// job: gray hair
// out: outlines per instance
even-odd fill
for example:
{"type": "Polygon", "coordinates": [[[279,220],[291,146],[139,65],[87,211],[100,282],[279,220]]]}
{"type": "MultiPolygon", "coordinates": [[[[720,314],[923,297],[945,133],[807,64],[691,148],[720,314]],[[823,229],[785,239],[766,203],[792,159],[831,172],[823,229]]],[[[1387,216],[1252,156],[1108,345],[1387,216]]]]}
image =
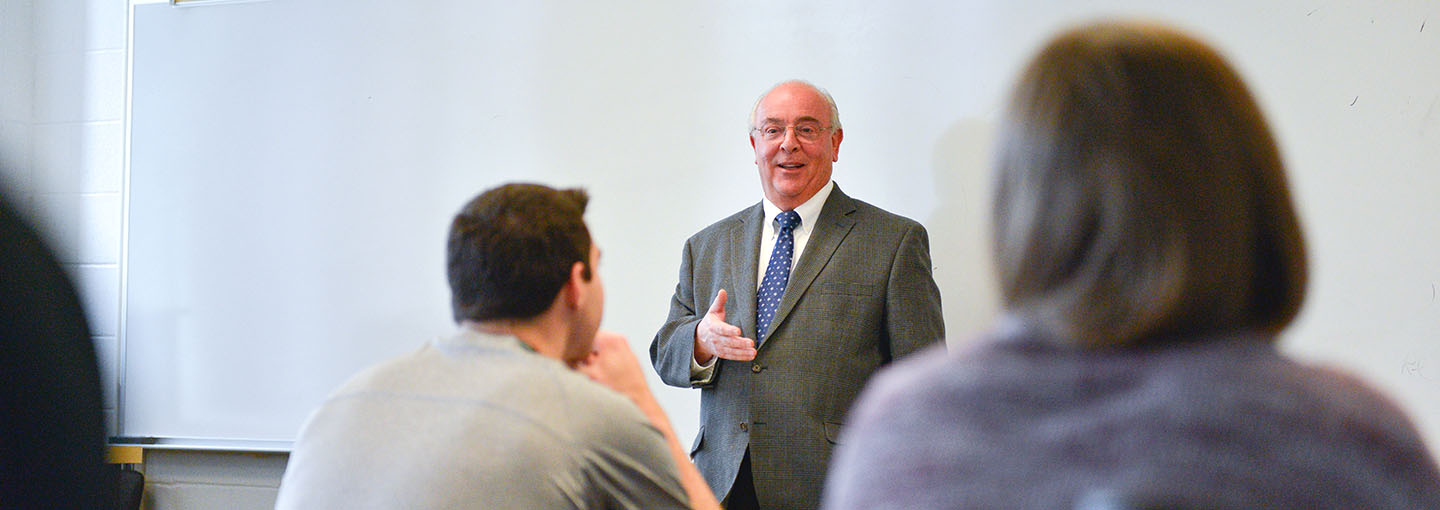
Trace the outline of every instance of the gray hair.
{"type": "Polygon", "coordinates": [[[755,116],[761,101],[772,92],[780,86],[790,84],[798,84],[810,88],[822,96],[829,108],[830,114],[830,122],[833,128],[838,131],[842,129],[838,112],[838,108],[835,101],[828,91],[807,81],[798,79],[793,79],[777,83],[768,89],[755,100],[750,111],[747,129],[751,129],[755,128],[755,116]]]}

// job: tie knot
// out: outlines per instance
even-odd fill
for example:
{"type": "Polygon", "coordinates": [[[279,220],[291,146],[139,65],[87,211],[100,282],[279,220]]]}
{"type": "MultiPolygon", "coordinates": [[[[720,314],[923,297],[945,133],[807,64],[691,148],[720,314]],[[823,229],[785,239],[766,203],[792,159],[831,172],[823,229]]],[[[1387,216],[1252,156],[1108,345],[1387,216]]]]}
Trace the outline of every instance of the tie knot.
{"type": "Polygon", "coordinates": [[[792,210],[790,211],[784,211],[777,215],[775,222],[778,229],[793,229],[799,225],[801,221],[799,214],[792,210]]]}

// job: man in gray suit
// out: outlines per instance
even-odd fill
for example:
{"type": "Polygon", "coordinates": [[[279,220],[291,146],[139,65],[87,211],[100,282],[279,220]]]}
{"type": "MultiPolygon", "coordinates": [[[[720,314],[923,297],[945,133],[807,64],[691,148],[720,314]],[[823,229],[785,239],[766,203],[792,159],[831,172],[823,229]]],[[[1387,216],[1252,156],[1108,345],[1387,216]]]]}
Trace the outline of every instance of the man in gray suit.
{"type": "Polygon", "coordinates": [[[758,100],[751,116],[750,144],[754,148],[764,201],[709,226],[687,240],[669,316],[649,349],[655,368],[667,385],[702,388],[702,425],[692,448],[692,457],[716,495],[725,495],[726,508],[816,509],[829,459],[850,403],[873,372],[894,359],[944,339],[939,291],[932,277],[927,234],[922,225],[847,196],[830,179],[843,135],[835,105],[829,94],[806,82],[792,81],[778,84],[758,100]]]}

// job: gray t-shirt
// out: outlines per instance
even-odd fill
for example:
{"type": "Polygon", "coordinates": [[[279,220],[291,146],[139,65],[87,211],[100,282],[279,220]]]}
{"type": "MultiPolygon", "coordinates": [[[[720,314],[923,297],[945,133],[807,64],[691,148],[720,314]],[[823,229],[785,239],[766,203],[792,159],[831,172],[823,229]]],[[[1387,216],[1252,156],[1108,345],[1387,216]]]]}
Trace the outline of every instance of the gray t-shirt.
{"type": "Polygon", "coordinates": [[[687,498],[662,435],[627,398],[568,369],[562,363],[527,350],[518,339],[463,329],[453,337],[438,340],[417,351],[366,370],[347,382],[311,415],[296,442],[279,493],[276,509],[360,508],[576,508],[687,508],[687,498]]]}

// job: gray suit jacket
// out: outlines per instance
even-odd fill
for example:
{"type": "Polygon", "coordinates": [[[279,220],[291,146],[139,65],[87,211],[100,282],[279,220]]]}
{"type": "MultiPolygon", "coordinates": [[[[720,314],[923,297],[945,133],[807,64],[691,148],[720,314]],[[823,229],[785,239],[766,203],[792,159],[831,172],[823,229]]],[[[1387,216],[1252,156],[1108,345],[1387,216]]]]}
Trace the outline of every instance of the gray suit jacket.
{"type": "MultiPolygon", "coordinates": [[[[805,249],[797,261],[767,337],[753,362],[720,360],[712,384],[702,388],[702,425],[691,455],[718,498],[728,494],[748,445],[756,492],[763,508],[817,509],[829,459],[850,404],[870,375],[884,364],[944,338],[939,290],[933,280],[926,231],[920,224],[849,197],[836,186],[823,207],[805,249]]],[[[754,339],[758,258],[761,247],[763,208],[758,204],[707,227],[686,241],[677,286],[668,318],[649,347],[652,361],[663,381],[672,386],[689,387],[695,329],[720,288],[728,291],[727,321],[754,339]]]]}

